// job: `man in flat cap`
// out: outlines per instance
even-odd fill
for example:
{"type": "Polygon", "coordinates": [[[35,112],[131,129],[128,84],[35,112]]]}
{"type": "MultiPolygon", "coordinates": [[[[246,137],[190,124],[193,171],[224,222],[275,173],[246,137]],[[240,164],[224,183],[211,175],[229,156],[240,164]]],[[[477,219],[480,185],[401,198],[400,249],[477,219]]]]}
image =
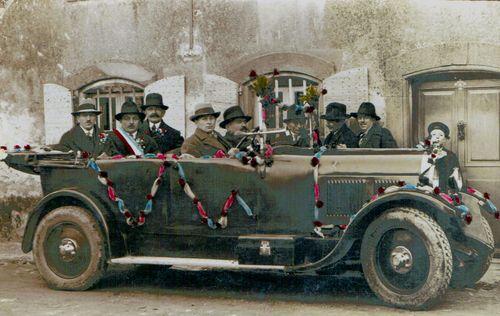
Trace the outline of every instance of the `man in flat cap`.
{"type": "Polygon", "coordinates": [[[341,103],[333,102],[328,104],[326,108],[326,113],[319,118],[326,120],[326,124],[330,132],[327,136],[323,144],[329,148],[355,148],[359,147],[357,137],[345,123],[345,120],[349,117],[346,113],[346,105],[341,103]]]}
{"type": "Polygon", "coordinates": [[[246,137],[238,133],[248,132],[248,129],[246,125],[252,118],[251,116],[247,116],[243,111],[240,106],[236,105],[228,108],[224,111],[223,116],[224,120],[218,126],[227,130],[224,138],[231,146],[239,149],[245,151],[251,140],[247,138],[247,140],[242,140],[246,137]]]}
{"type": "Polygon", "coordinates": [[[306,118],[302,110],[297,109],[296,105],[292,105],[286,109],[285,116],[283,120],[286,126],[287,130],[286,134],[281,134],[277,136],[274,142],[274,146],[285,145],[301,147],[310,147],[310,138],[306,129],[305,128],[306,122],[306,118]]]}
{"type": "Polygon", "coordinates": [[[369,102],[363,102],[356,113],[351,113],[351,115],[357,119],[361,132],[358,136],[360,148],[398,148],[397,144],[389,130],[380,126],[377,122],[381,119],[376,113],[375,106],[369,102]]]}
{"type": "Polygon", "coordinates": [[[61,138],[58,144],[51,147],[53,149],[66,152],[71,150],[75,152],[88,153],[90,157],[94,157],[95,158],[102,154],[104,150],[104,144],[100,141],[99,134],[96,124],[97,120],[97,115],[101,114],[101,112],[97,110],[92,99],[83,99],[72,114],[75,118],[78,124],[65,133],[61,138]]]}
{"type": "Polygon", "coordinates": [[[146,115],[146,119],[140,126],[139,130],[152,137],[158,145],[160,153],[165,153],[176,148],[180,148],[184,140],[179,131],[166,124],[163,120],[166,110],[170,107],[164,105],[162,96],[157,93],[150,93],[145,98],[145,104],[141,106],[142,109],[146,115]]]}
{"type": "Polygon", "coordinates": [[[116,120],[120,122],[121,127],[117,127],[109,136],[105,147],[105,151],[108,156],[122,155],[123,156],[143,156],[149,153],[158,153],[158,146],[153,138],[143,132],[139,131],[139,126],[145,117],[145,114],[139,111],[136,104],[131,100],[124,102],[121,108],[121,112],[115,115],[116,120]]]}
{"type": "Polygon", "coordinates": [[[455,193],[461,190],[463,184],[458,157],[450,150],[445,147],[446,144],[449,139],[450,131],[447,125],[441,122],[434,122],[429,124],[428,129],[431,153],[430,159],[424,157],[422,169],[424,169],[421,176],[420,182],[433,187],[439,187],[442,193],[455,193]],[[428,181],[424,181],[426,177],[428,181]],[[423,175],[425,178],[421,179],[423,175]]]}
{"type": "Polygon", "coordinates": [[[190,118],[191,121],[195,123],[197,127],[193,135],[185,140],[181,148],[181,153],[190,155],[196,157],[201,157],[206,156],[213,157],[219,150],[227,154],[234,154],[237,149],[231,149],[232,146],[217,132],[215,130],[216,119],[219,117],[220,113],[215,111],[210,103],[200,103],[195,106],[195,112],[190,118]]]}

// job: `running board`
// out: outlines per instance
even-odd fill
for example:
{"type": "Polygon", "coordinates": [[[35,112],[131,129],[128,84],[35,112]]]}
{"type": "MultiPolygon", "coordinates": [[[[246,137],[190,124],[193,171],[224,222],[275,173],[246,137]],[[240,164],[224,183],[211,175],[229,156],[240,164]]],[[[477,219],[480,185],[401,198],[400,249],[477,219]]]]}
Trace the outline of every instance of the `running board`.
{"type": "Polygon", "coordinates": [[[180,266],[184,266],[206,268],[230,269],[241,270],[284,270],[286,266],[272,265],[256,265],[240,264],[235,260],[222,260],[214,259],[192,258],[161,257],[140,256],[127,256],[113,259],[109,261],[114,264],[121,264],[125,265],[130,264],[144,264],[157,265],[180,266]]]}

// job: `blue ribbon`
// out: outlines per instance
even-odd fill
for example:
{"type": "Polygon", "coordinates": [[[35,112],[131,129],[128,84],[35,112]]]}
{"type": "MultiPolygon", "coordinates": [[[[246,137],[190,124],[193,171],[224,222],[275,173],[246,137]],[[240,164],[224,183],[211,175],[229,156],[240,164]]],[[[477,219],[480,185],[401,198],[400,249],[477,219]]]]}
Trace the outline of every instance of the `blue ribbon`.
{"type": "Polygon", "coordinates": [[[93,160],[89,160],[87,166],[88,164],[88,168],[89,167],[97,172],[100,172],[101,171],[99,167],[95,161],[93,160]]]}
{"type": "Polygon", "coordinates": [[[463,205],[456,206],[457,209],[461,211],[462,215],[463,215],[469,212],[469,211],[468,207],[462,204],[463,205]]]}
{"type": "Polygon", "coordinates": [[[314,154],[314,157],[318,158],[319,159],[320,159],[323,153],[326,152],[327,148],[325,146],[321,146],[323,147],[320,147],[320,151],[314,154]]]}
{"type": "Polygon", "coordinates": [[[122,200],[119,198],[117,198],[117,201],[118,207],[121,213],[124,213],[125,211],[124,207],[124,203],[123,200],[122,200]]]}
{"type": "Polygon", "coordinates": [[[147,214],[151,213],[152,209],[152,204],[153,206],[152,200],[148,200],[144,209],[144,213],[147,214]]]}
{"type": "Polygon", "coordinates": [[[180,163],[177,163],[178,171],[179,176],[183,179],[186,180],[185,174],[183,169],[180,163]]]}
{"type": "Polygon", "coordinates": [[[156,158],[156,155],[151,153],[148,153],[144,155],[144,158],[156,158]]]}
{"type": "Polygon", "coordinates": [[[314,219],[317,220],[319,219],[319,210],[315,205],[314,210],[314,219]]]}
{"type": "Polygon", "coordinates": [[[253,216],[253,213],[251,209],[248,205],[238,193],[236,196],[236,198],[238,203],[245,211],[248,216],[251,217],[253,216]]]}
{"type": "Polygon", "coordinates": [[[216,225],[211,218],[207,218],[207,225],[212,229],[217,229],[217,226],[216,225]]]}
{"type": "Polygon", "coordinates": [[[414,185],[410,184],[405,184],[407,185],[402,186],[402,189],[406,189],[415,190],[418,188],[414,185]]]}
{"type": "Polygon", "coordinates": [[[213,157],[209,155],[205,155],[200,157],[203,159],[209,159],[213,157]]]}
{"type": "Polygon", "coordinates": [[[497,207],[489,200],[486,200],[486,204],[489,206],[493,213],[495,213],[497,211],[497,207]]]}

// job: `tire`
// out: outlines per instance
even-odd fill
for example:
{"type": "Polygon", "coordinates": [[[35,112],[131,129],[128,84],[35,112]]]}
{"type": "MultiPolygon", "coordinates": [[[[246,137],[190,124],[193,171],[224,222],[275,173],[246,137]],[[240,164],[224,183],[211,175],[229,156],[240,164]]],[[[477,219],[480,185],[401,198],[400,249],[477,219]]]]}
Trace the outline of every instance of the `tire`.
{"type": "MultiPolygon", "coordinates": [[[[474,286],[484,275],[487,271],[490,265],[493,258],[493,252],[486,255],[478,256],[471,264],[471,262],[460,264],[459,260],[454,257],[454,269],[450,286],[454,288],[474,287],[474,286]]],[[[482,227],[486,233],[487,239],[487,243],[494,249],[494,239],[492,230],[486,219],[481,215],[480,218],[482,227]]]]}
{"type": "Polygon", "coordinates": [[[381,300],[396,307],[414,310],[426,309],[436,303],[438,298],[446,292],[450,282],[453,266],[452,254],[449,242],[441,227],[428,215],[416,209],[399,207],[386,211],[369,225],[363,237],[361,248],[361,258],[364,275],[370,287],[381,300]]]}
{"type": "Polygon", "coordinates": [[[36,265],[40,273],[50,288],[61,290],[71,290],[76,291],[85,290],[97,283],[104,274],[106,269],[105,243],[103,235],[95,218],[83,208],[74,206],[62,206],[51,211],[39,222],[34,238],[33,253],[36,265]]]}

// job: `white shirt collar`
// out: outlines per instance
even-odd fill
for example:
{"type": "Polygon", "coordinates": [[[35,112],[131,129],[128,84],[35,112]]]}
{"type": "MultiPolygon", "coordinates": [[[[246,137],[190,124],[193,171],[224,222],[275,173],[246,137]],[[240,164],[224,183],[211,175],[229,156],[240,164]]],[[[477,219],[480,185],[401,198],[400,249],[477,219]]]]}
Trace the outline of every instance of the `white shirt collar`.
{"type": "Polygon", "coordinates": [[[93,127],[90,131],[85,129],[81,126],[80,127],[87,136],[93,136],[94,129],[93,127]]]}
{"type": "Polygon", "coordinates": [[[156,128],[157,129],[161,128],[160,127],[160,125],[162,121],[161,121],[157,123],[153,123],[148,121],[149,123],[149,128],[152,129],[154,125],[156,128]]]}

